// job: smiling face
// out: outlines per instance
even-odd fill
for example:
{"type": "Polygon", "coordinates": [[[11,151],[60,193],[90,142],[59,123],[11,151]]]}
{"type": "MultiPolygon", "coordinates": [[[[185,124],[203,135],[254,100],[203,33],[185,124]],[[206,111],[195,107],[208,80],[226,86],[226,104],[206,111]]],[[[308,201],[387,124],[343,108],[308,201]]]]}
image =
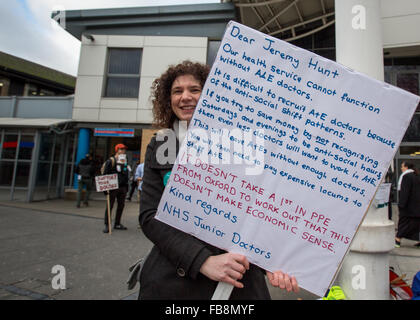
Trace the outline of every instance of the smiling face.
{"type": "Polygon", "coordinates": [[[185,121],[189,124],[202,91],[201,83],[191,75],[187,75],[181,75],[176,78],[173,83],[171,89],[171,107],[173,111],[177,117],[180,121],[185,121]]]}

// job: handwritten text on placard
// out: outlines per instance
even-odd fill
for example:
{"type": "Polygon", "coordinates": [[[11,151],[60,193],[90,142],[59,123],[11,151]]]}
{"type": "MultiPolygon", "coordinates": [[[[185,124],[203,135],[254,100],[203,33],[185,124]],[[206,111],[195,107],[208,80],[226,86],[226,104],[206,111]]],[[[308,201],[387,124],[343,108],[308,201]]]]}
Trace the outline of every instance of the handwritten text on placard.
{"type": "Polygon", "coordinates": [[[251,262],[271,271],[280,270],[296,276],[300,286],[321,296],[325,293],[397,149],[419,100],[416,96],[348,69],[334,62],[231,21],[227,28],[219,50],[190,125],[187,136],[180,150],[158,209],[156,218],[220,248],[246,255],[251,262]]]}

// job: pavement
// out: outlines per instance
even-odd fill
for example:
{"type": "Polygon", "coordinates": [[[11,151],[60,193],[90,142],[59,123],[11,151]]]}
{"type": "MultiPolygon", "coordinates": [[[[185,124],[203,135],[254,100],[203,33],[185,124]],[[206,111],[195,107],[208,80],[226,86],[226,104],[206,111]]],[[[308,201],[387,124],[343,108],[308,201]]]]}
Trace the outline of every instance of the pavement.
{"type": "MultiPolygon", "coordinates": [[[[125,231],[113,230],[111,235],[102,233],[105,204],[105,198],[97,194],[95,200],[91,200],[88,207],[76,208],[75,201],[61,199],[36,202],[0,201],[0,300],[132,300],[137,298],[139,286],[128,291],[126,283],[129,274],[128,267],[149,251],[152,245],[138,227],[138,201],[126,202],[122,222],[129,229],[125,231]]],[[[405,274],[406,281],[411,285],[413,277],[420,268],[420,250],[413,247],[413,241],[403,239],[401,248],[394,249],[390,254],[390,264],[398,274],[405,274]]],[[[296,294],[286,292],[269,286],[272,299],[309,300],[317,299],[315,295],[303,290],[296,294]]]]}
{"type": "Polygon", "coordinates": [[[129,274],[128,267],[140,257],[144,256],[152,246],[137,227],[138,202],[127,202],[121,222],[129,229],[125,231],[113,230],[111,235],[102,232],[104,226],[103,219],[106,201],[89,201],[89,207],[76,208],[74,201],[50,200],[30,203],[14,202],[0,203],[0,256],[0,299],[36,299],[81,300],[95,299],[102,300],[135,299],[138,289],[128,291],[126,283],[129,274]],[[54,289],[52,285],[55,277],[64,273],[53,272],[54,266],[64,266],[65,289],[54,289]]]}

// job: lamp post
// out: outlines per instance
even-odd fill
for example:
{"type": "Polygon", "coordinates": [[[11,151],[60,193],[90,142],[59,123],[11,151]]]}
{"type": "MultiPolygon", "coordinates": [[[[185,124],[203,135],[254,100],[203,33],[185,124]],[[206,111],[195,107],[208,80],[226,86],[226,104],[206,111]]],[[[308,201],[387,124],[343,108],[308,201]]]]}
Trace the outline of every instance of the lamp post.
{"type": "MultiPolygon", "coordinates": [[[[342,288],[349,299],[370,299],[385,300],[389,299],[389,253],[394,247],[394,223],[388,219],[387,207],[376,208],[372,203],[353,241],[349,251],[344,260],[336,281],[342,288]]],[[[336,59],[338,63],[374,78],[383,81],[384,77],[381,13],[381,0],[335,0],[336,32],[336,59]]]]}

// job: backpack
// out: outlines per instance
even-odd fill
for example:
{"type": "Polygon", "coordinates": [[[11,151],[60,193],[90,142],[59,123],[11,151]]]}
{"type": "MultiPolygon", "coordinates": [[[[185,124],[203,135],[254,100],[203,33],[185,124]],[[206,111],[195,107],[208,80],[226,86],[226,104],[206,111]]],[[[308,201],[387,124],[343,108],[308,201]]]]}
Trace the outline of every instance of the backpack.
{"type": "Polygon", "coordinates": [[[79,163],[78,168],[79,174],[84,178],[91,178],[92,174],[92,164],[88,163],[88,164],[83,163],[79,163]]]}
{"type": "MultiPolygon", "coordinates": [[[[101,167],[100,171],[101,175],[104,175],[106,164],[108,160],[104,162],[101,167]]],[[[111,157],[110,159],[112,163],[112,168],[116,167],[115,166],[115,162],[116,162],[114,157],[111,157]]]]}

